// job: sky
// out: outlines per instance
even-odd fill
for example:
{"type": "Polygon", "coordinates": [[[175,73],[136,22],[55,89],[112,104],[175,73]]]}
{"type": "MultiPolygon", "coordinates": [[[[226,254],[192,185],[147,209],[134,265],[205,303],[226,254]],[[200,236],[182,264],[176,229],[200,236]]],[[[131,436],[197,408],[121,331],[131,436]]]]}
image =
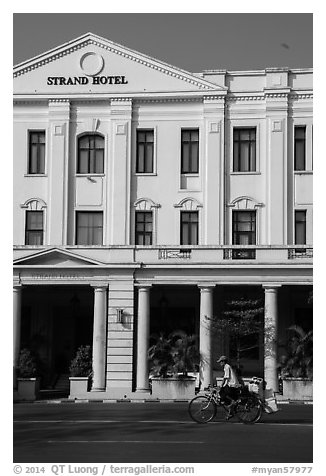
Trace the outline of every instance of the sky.
{"type": "Polygon", "coordinates": [[[13,64],[18,64],[86,33],[90,32],[190,72],[196,73],[209,69],[243,70],[262,69],[270,67],[308,68],[313,66],[313,13],[296,13],[291,13],[13,13],[13,64]]]}

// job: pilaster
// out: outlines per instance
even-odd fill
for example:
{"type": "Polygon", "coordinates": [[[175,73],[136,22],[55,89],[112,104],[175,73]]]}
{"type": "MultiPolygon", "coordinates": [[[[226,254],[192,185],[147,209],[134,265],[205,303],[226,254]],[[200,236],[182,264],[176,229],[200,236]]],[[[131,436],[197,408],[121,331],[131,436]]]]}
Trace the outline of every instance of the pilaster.
{"type": "Polygon", "coordinates": [[[204,160],[202,162],[203,169],[204,191],[203,226],[204,230],[203,237],[203,244],[208,245],[218,245],[223,244],[224,214],[224,126],[225,95],[219,96],[210,96],[204,97],[203,106],[203,113],[205,136],[204,160]]]}
{"type": "Polygon", "coordinates": [[[68,182],[68,167],[69,145],[70,104],[69,100],[61,99],[49,101],[48,111],[49,123],[50,144],[49,159],[49,170],[48,205],[47,220],[48,224],[47,245],[67,245],[68,182]]]}
{"type": "Polygon", "coordinates": [[[267,77],[267,83],[269,87],[264,90],[266,105],[266,132],[267,136],[266,145],[266,208],[267,218],[266,222],[267,226],[266,235],[268,244],[283,245],[287,244],[287,201],[288,197],[287,174],[288,138],[288,105],[290,89],[287,86],[287,76],[284,72],[279,74],[272,71],[267,77]]]}
{"type": "Polygon", "coordinates": [[[109,227],[108,234],[109,244],[118,245],[130,244],[130,212],[131,152],[131,130],[132,108],[132,100],[128,98],[111,99],[111,146],[112,168],[111,176],[107,182],[109,187],[108,194],[109,199],[108,214],[108,219],[109,227]]]}

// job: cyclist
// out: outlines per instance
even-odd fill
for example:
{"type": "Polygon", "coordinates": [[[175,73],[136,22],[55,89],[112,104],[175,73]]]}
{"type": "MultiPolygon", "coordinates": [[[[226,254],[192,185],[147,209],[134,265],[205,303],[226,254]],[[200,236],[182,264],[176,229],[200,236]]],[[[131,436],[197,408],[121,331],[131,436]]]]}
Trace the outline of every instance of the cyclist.
{"type": "Polygon", "coordinates": [[[228,410],[227,419],[230,419],[234,414],[233,410],[237,399],[239,395],[239,389],[241,388],[241,384],[234,370],[231,366],[227,357],[222,355],[217,361],[223,368],[224,373],[221,388],[219,393],[221,398],[221,404],[222,402],[227,410],[228,410]]]}

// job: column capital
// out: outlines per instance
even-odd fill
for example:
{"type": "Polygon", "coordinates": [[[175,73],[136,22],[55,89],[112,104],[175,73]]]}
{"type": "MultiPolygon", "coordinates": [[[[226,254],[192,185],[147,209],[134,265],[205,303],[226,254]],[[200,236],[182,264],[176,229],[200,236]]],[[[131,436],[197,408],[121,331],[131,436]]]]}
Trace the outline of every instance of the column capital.
{"type": "Polygon", "coordinates": [[[270,292],[275,292],[282,287],[282,284],[275,283],[271,283],[269,284],[263,284],[262,286],[265,291],[270,292]]]}
{"type": "Polygon", "coordinates": [[[139,291],[142,290],[150,290],[150,288],[154,285],[150,284],[135,284],[135,286],[139,291]]]}
{"type": "Polygon", "coordinates": [[[20,283],[14,283],[13,286],[13,291],[17,292],[22,290],[24,286],[20,283]]]}
{"type": "Polygon", "coordinates": [[[96,291],[98,289],[107,290],[108,288],[108,283],[104,282],[92,282],[94,283],[90,283],[90,286],[95,289],[93,290],[96,291]]]}
{"type": "Polygon", "coordinates": [[[217,286],[216,285],[215,283],[209,283],[205,284],[201,283],[203,284],[198,284],[197,286],[200,290],[201,291],[210,291],[215,290],[213,289],[217,286]]]}

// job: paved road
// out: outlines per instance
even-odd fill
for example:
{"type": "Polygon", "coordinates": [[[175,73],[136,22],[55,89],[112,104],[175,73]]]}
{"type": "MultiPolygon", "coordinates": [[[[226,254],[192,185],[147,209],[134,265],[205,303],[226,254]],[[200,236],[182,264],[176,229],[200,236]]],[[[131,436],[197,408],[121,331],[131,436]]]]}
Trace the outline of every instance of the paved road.
{"type": "Polygon", "coordinates": [[[86,463],[90,462],[127,463],[252,463],[311,463],[313,451],[312,444],[312,405],[282,405],[280,411],[273,415],[265,415],[261,423],[249,426],[234,422],[214,422],[204,425],[195,424],[187,417],[187,403],[135,403],[41,404],[14,404],[14,463],[86,463]]]}

